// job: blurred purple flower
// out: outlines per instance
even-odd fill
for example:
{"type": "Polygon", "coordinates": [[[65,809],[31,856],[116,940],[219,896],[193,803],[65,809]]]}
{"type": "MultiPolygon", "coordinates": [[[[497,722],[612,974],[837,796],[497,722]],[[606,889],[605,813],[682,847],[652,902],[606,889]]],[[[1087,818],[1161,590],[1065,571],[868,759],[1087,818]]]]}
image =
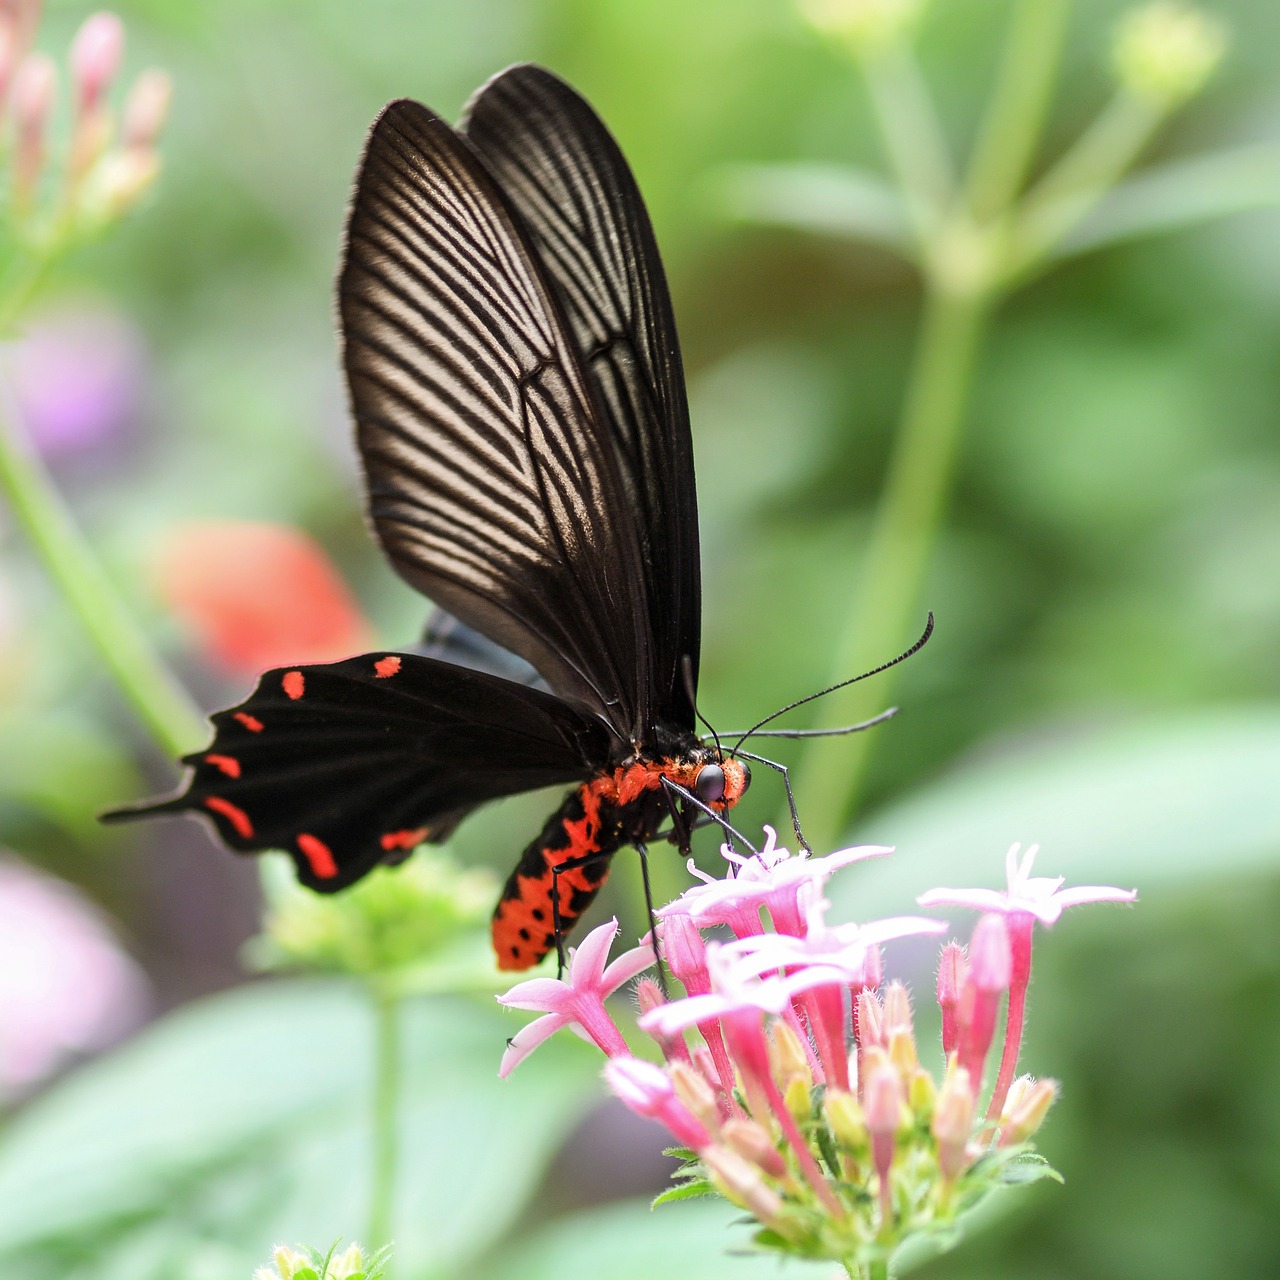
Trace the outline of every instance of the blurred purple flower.
{"type": "Polygon", "coordinates": [[[120,435],[134,415],[138,404],[144,370],[144,348],[138,332],[120,313],[101,303],[81,303],[60,306],[36,317],[8,357],[10,382],[18,411],[38,451],[47,458],[58,458],[98,447],[120,435]]]}
{"type": "Polygon", "coordinates": [[[111,1044],[142,1021],[149,1002],[147,982],[139,967],[126,955],[95,908],[69,884],[39,872],[11,856],[0,854],[0,1095],[17,1096],[72,1057],[111,1044]]]}

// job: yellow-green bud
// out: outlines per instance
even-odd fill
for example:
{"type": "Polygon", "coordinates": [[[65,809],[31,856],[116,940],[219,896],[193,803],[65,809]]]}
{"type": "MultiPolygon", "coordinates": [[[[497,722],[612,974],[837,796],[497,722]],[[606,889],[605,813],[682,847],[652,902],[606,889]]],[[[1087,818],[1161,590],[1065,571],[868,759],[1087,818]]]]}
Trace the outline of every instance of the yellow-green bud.
{"type": "Polygon", "coordinates": [[[775,1079],[787,1090],[797,1080],[801,1081],[806,1091],[813,1084],[807,1056],[798,1036],[790,1025],[781,1021],[775,1021],[771,1028],[770,1061],[775,1079]]]}
{"type": "Polygon", "coordinates": [[[923,0],[799,0],[800,13],[813,28],[845,45],[857,54],[874,54],[908,37],[924,6],[923,0]]]}
{"type": "Polygon", "coordinates": [[[868,1138],[865,1116],[861,1106],[854,1095],[840,1091],[828,1090],[824,1102],[824,1108],[828,1121],[837,1140],[845,1150],[859,1150],[866,1146],[868,1138]]]}
{"type": "Polygon", "coordinates": [[[1059,1084],[1051,1079],[1036,1080],[1028,1075],[1014,1081],[1002,1111],[1000,1145],[1011,1145],[1024,1141],[1038,1130],[1059,1093],[1059,1084]]]}
{"type": "Polygon", "coordinates": [[[1161,110],[1171,110],[1203,89],[1224,55],[1228,44],[1228,29],[1221,20],[1196,8],[1167,0],[1161,0],[1126,14],[1119,25],[1113,49],[1113,64],[1118,81],[1131,93],[1161,110]]]}
{"type": "Polygon", "coordinates": [[[700,1153],[700,1159],[711,1181],[722,1194],[733,1203],[750,1212],[763,1224],[772,1226],[779,1222],[783,1204],[781,1197],[767,1185],[758,1167],[741,1155],[722,1147],[713,1146],[700,1153]]]}

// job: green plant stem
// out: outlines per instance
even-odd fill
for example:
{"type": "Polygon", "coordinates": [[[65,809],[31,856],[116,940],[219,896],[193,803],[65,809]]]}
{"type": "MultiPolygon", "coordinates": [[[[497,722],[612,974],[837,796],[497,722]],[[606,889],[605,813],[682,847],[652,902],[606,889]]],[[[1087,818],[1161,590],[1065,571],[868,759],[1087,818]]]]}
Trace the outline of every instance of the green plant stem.
{"type": "Polygon", "coordinates": [[[872,106],[890,164],[905,197],[918,241],[925,244],[940,222],[954,192],[953,167],[942,130],[922,75],[909,48],[896,44],[863,59],[862,65],[872,106]]]}
{"type": "MultiPolygon", "coordinates": [[[[195,748],[207,734],[202,716],[172,675],[120,599],[59,496],[49,474],[33,450],[18,440],[12,423],[0,422],[0,486],[8,497],[14,513],[53,578],[95,644],[115,680],[153,736],[169,755],[179,755],[195,748]]],[[[0,303],[0,320],[14,315],[7,299],[0,303]]]]}
{"type": "MultiPolygon", "coordinates": [[[[933,282],[926,293],[924,318],[900,425],[858,590],[835,652],[835,671],[846,677],[880,664],[920,633],[925,620],[918,599],[934,536],[947,497],[971,376],[989,308],[984,290],[958,291],[933,282]]],[[[857,797],[873,734],[857,734],[838,747],[828,742],[814,745],[805,756],[802,779],[806,836],[817,849],[830,847],[841,834],[857,797]]],[[[885,706],[890,697],[896,669],[871,681],[855,684],[822,700],[821,728],[863,721],[885,706]]]]}
{"type": "Polygon", "coordinates": [[[392,990],[374,989],[373,994],[375,1018],[375,1070],[373,1108],[373,1150],[370,1215],[367,1242],[370,1249],[378,1248],[392,1240],[392,1223],[397,1166],[398,1131],[397,1127],[401,1078],[401,997],[392,990]]]}
{"type": "Polygon", "coordinates": [[[1017,0],[995,88],[974,149],[967,182],[969,207],[976,220],[984,221],[1002,214],[1021,189],[1042,131],[1060,59],[1070,0],[1017,0]]]}
{"type": "Polygon", "coordinates": [[[1006,282],[1028,278],[1047,258],[1051,251],[1074,229],[1135,162],[1166,114],[1157,105],[1121,90],[1074,145],[1025,197],[1016,220],[1006,271],[1006,282]]]}

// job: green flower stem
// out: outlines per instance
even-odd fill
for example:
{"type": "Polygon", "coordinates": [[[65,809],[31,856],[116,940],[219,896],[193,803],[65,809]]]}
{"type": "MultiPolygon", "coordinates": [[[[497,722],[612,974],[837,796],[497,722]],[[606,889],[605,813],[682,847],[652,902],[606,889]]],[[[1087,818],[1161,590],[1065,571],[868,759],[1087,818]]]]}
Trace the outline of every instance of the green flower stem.
{"type": "Polygon", "coordinates": [[[1020,191],[1042,131],[1060,59],[1070,0],[1018,0],[1009,31],[996,85],[970,164],[967,186],[969,208],[979,222],[1001,215],[1020,191]]]}
{"type": "MultiPolygon", "coordinates": [[[[0,487],[7,496],[14,513],[57,584],[92,639],[119,686],[159,744],[172,756],[195,749],[207,734],[203,717],[172,675],[122,602],[56,491],[49,474],[32,449],[18,441],[12,424],[0,422],[0,487]]],[[[15,313],[10,296],[0,302],[0,320],[11,320],[15,313]]]]}
{"type": "MultiPolygon", "coordinates": [[[[880,664],[920,633],[925,619],[918,599],[935,533],[946,502],[973,369],[989,309],[986,291],[958,289],[934,282],[926,293],[925,313],[902,418],[859,587],[835,652],[835,671],[846,677],[880,664]]],[[[819,850],[835,844],[855,803],[873,734],[857,734],[838,747],[825,742],[805,756],[803,812],[807,839],[819,850]]],[[[822,700],[822,729],[868,719],[888,703],[896,669],[867,682],[852,685],[822,700]]]]}
{"type": "Polygon", "coordinates": [[[1025,197],[1016,220],[1006,268],[1006,281],[1020,281],[1032,275],[1055,247],[1073,230],[1134,163],[1166,115],[1159,105],[1121,90],[1074,145],[1025,197]]]}
{"type": "Polygon", "coordinates": [[[946,142],[922,75],[909,48],[898,43],[863,58],[861,63],[871,102],[887,155],[905,197],[919,242],[928,243],[953,196],[955,181],[946,142]]]}
{"type": "Polygon", "coordinates": [[[367,1238],[370,1248],[378,1248],[392,1240],[392,1224],[398,1148],[398,1119],[401,1079],[401,998],[394,990],[374,988],[372,992],[375,1017],[375,1070],[373,1108],[373,1151],[370,1218],[367,1238]]]}

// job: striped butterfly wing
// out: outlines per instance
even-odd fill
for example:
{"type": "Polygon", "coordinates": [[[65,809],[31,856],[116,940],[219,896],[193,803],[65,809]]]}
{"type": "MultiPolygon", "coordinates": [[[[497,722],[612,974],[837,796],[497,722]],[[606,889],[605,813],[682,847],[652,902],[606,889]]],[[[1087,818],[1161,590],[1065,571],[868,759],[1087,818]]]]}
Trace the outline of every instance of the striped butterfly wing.
{"type": "Polygon", "coordinates": [[[194,772],[180,795],[104,814],[105,820],[128,820],[157,813],[191,811],[212,818],[224,843],[243,854],[282,848],[292,856],[301,882],[322,893],[341,890],[382,862],[397,862],[423,841],[442,839],[470,809],[488,800],[544,786],[578,781],[596,771],[609,752],[609,734],[601,721],[547,693],[488,674],[413,654],[373,653],[338,662],[267,671],[247,701],[212,716],[216,737],[207,749],[182,759],[194,772]]]}
{"type": "Polygon", "coordinates": [[[652,641],[658,716],[665,724],[692,729],[694,721],[680,670],[682,656],[690,656],[696,680],[700,633],[700,571],[693,459],[684,377],[672,306],[654,234],[639,190],[618,145],[596,113],[577,92],[543,68],[525,64],[506,70],[475,94],[462,126],[533,236],[541,263],[553,280],[614,443],[642,545],[648,620],[652,641]]]}
{"type": "Polygon", "coordinates": [[[603,719],[623,742],[643,736],[655,705],[649,618],[641,539],[609,431],[581,363],[571,328],[520,216],[466,139],[421,104],[399,100],[384,110],[371,131],[356,183],[338,292],[348,381],[374,528],[396,570],[462,622],[533,664],[555,692],[584,705],[603,719]]]}

